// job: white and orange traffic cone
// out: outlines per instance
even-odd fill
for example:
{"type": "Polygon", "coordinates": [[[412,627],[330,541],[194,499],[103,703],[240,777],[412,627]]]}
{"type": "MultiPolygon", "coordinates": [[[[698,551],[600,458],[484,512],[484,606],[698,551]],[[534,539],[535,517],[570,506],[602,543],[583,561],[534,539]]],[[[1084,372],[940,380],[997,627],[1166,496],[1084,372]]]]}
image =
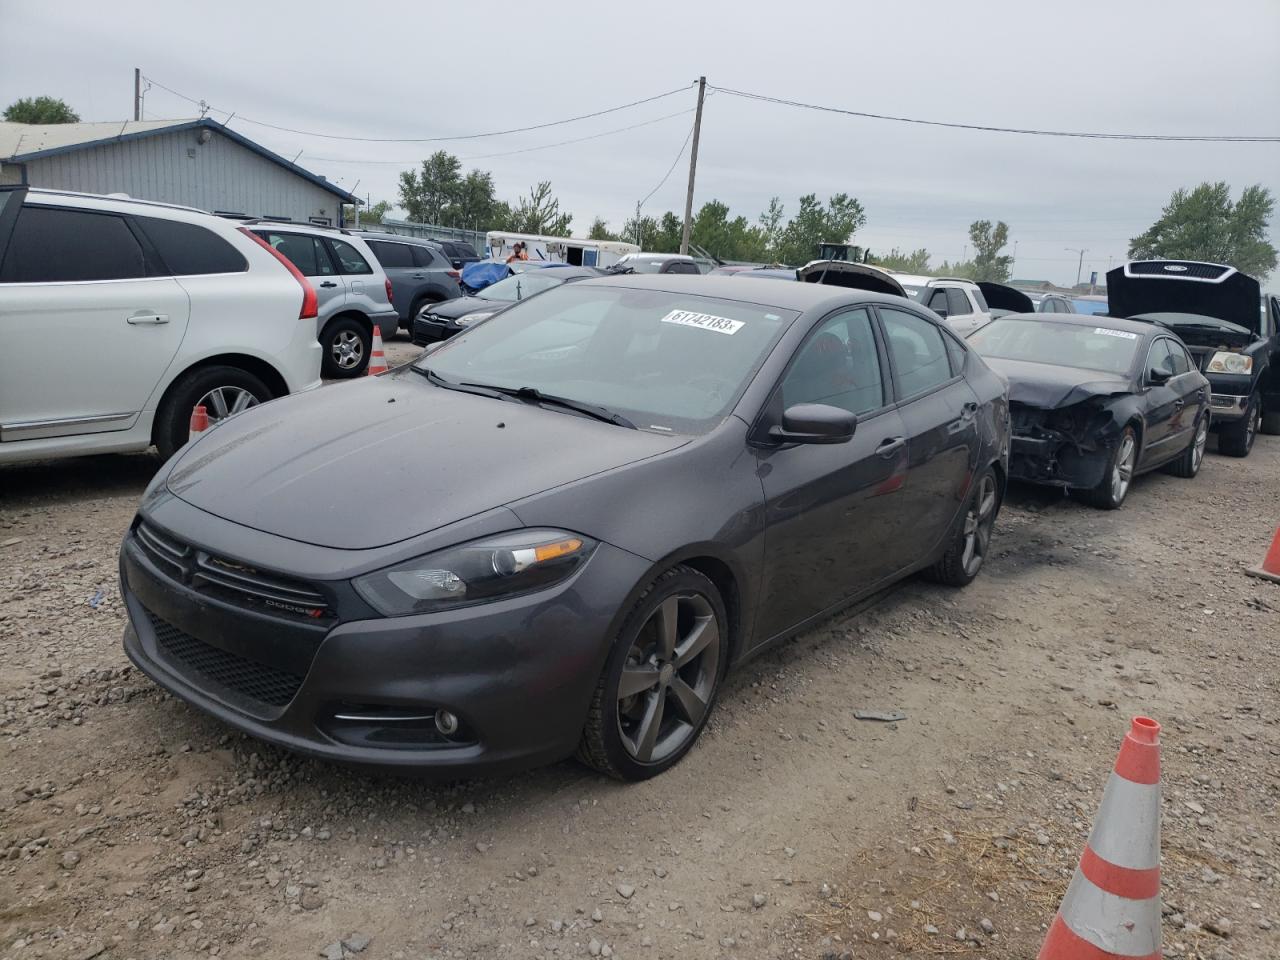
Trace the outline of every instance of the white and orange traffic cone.
{"type": "Polygon", "coordinates": [[[385,358],[383,341],[381,335],[379,326],[375,323],[373,326],[371,352],[367,371],[367,375],[374,376],[387,372],[389,368],[385,358]]]}
{"type": "Polygon", "coordinates": [[[1157,960],[1161,957],[1160,854],[1160,794],[1159,723],[1146,717],[1136,717],[1123,742],[1083,855],[1038,956],[1038,960],[1157,960]]]}
{"type": "Polygon", "coordinates": [[[209,418],[207,408],[202,405],[196,405],[193,408],[190,420],[189,431],[189,441],[194,440],[200,434],[206,431],[209,427],[209,418]]]}
{"type": "Polygon", "coordinates": [[[1277,532],[1265,557],[1259,566],[1249,568],[1246,572],[1253,576],[1272,581],[1280,584],[1280,528],[1277,528],[1277,532]]]}

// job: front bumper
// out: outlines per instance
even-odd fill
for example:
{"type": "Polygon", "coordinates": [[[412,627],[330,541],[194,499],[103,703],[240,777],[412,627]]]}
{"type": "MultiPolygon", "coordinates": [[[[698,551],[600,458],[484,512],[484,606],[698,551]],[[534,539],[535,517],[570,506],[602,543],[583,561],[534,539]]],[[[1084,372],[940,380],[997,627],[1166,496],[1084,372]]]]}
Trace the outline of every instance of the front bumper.
{"type": "Polygon", "coordinates": [[[423,346],[433,342],[449,338],[464,329],[454,321],[432,316],[420,315],[414,319],[411,333],[413,342],[417,345],[423,346]]]}
{"type": "Polygon", "coordinates": [[[1210,405],[1214,422],[1240,420],[1245,414],[1250,397],[1230,394],[1225,394],[1214,392],[1211,396],[1210,405]]]}
{"type": "Polygon", "coordinates": [[[1089,489],[1096,487],[1103,479],[1111,459],[1112,447],[1105,447],[1092,451],[1078,449],[1075,445],[1067,441],[1048,438],[1013,435],[1009,466],[1009,478],[1029,482],[1066,488],[1089,489]]]}
{"type": "MultiPolygon", "coordinates": [[[[327,621],[243,605],[171,574],[139,541],[135,528],[123,543],[120,560],[121,587],[130,618],[122,643],[134,665],[171,693],[247,734],[293,751],[333,761],[450,776],[504,772],[561,760],[575,749],[624,599],[647,567],[641,559],[602,542],[589,561],[566,582],[537,593],[448,612],[409,617],[327,621]],[[429,718],[440,708],[455,714],[462,722],[454,738],[441,736],[429,718]]],[[[314,583],[341,610],[348,583],[314,583]]]]}

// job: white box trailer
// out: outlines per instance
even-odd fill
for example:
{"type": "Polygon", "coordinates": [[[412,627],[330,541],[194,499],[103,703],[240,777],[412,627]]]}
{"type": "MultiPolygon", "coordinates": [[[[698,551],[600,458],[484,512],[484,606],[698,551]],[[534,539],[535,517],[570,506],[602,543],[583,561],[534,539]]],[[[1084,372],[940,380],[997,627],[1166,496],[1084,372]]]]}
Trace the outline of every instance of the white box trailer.
{"type": "Polygon", "coordinates": [[[512,254],[516,243],[523,241],[530,259],[566,263],[577,266],[608,267],[616,263],[624,256],[640,252],[639,245],[617,241],[608,241],[523,234],[497,230],[486,233],[487,256],[491,259],[504,260],[512,254]]]}

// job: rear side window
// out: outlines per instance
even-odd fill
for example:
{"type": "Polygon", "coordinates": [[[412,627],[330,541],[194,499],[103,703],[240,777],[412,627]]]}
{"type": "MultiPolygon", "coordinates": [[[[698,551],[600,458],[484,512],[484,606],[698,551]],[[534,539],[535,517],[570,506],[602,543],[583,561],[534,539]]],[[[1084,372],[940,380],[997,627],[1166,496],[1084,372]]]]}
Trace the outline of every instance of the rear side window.
{"type": "Polygon", "coordinates": [[[414,266],[412,248],[408,244],[372,240],[366,241],[383,268],[409,268],[414,266]]]}
{"type": "Polygon", "coordinates": [[[335,271],[328,253],[318,238],[308,235],[259,230],[255,232],[277,251],[291,261],[303,275],[309,277],[333,275],[335,271]]]}
{"type": "Polygon", "coordinates": [[[669,265],[667,273],[678,274],[698,274],[699,272],[695,264],[684,261],[678,261],[669,265]]]}
{"type": "Polygon", "coordinates": [[[464,257],[469,258],[478,256],[476,250],[468,243],[459,241],[451,244],[454,252],[450,255],[457,257],[464,257]]]}
{"type": "Polygon", "coordinates": [[[429,267],[436,263],[437,258],[429,248],[423,246],[415,245],[410,248],[413,259],[413,265],[416,267],[429,267]]]}
{"type": "Polygon", "coordinates": [[[179,276],[244,272],[248,267],[247,261],[231,244],[208,229],[194,224],[151,217],[134,217],[135,221],[146,235],[170,273],[179,276]]]}
{"type": "Polygon", "coordinates": [[[975,286],[969,291],[973,297],[980,312],[989,312],[989,306],[980,288],[975,286]]]}
{"type": "Polygon", "coordinates": [[[950,380],[952,373],[942,332],[932,323],[916,315],[892,309],[879,308],[894,365],[894,379],[899,398],[907,398],[927,391],[950,380]]]}
{"type": "Polygon", "coordinates": [[[963,290],[955,288],[948,288],[946,292],[949,313],[953,316],[967,315],[974,312],[963,290]]]}
{"type": "Polygon", "coordinates": [[[345,241],[327,238],[327,242],[335,254],[340,265],[341,271],[344,275],[351,274],[371,274],[373,270],[357,249],[345,241]]]}
{"type": "Polygon", "coordinates": [[[19,213],[0,273],[0,282],[69,282],[144,278],[147,274],[146,262],[141,246],[122,217],[110,214],[70,209],[25,206],[19,213]]]}

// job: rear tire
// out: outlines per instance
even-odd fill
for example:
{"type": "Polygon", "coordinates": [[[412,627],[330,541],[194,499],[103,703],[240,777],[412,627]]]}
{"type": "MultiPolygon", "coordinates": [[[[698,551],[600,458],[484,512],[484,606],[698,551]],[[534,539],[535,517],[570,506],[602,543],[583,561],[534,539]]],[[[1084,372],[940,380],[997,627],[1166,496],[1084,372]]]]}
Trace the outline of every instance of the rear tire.
{"type": "Polygon", "coordinates": [[[1169,472],[1178,477],[1187,479],[1194,478],[1198,473],[1202,464],[1208,435],[1208,417],[1202,414],[1197,421],[1191,442],[1185,451],[1174,460],[1169,467],[1169,472]]]}
{"type": "Polygon", "coordinates": [[[274,395],[261,379],[239,368],[219,365],[190,370],[175,381],[158,411],[153,429],[154,442],[162,459],[167,460],[188,441],[192,409],[203,401],[208,409],[211,426],[225,417],[257,404],[273,399],[274,395]]]}
{"type": "Polygon", "coordinates": [[[965,587],[977,577],[988,555],[994,526],[1001,504],[1000,486],[993,468],[987,467],[976,479],[972,494],[965,510],[964,522],[943,557],[925,571],[926,576],[935,582],[954,587],[965,587]]]}
{"type": "Polygon", "coordinates": [[[1079,492],[1080,499],[1098,509],[1117,510],[1124,502],[1132,485],[1135,474],[1138,457],[1137,431],[1130,425],[1124,428],[1110,459],[1104,475],[1097,487],[1079,492]]]}
{"type": "Polygon", "coordinates": [[[1238,458],[1247,457],[1251,451],[1261,420],[1261,404],[1256,392],[1250,398],[1243,416],[1237,420],[1219,425],[1219,451],[1225,455],[1238,458]]]}
{"type": "Polygon", "coordinates": [[[372,332],[369,324],[345,315],[330,321],[322,331],[319,340],[323,348],[322,376],[332,379],[342,379],[355,377],[364,373],[368,364],[372,341],[372,332]]]}
{"type": "Polygon", "coordinates": [[[592,698],[577,755],[582,762],[614,778],[634,782],[654,777],[678,763],[695,744],[710,715],[727,666],[729,649],[728,620],[721,595],[710,579],[692,568],[678,565],[660,576],[637,600],[616,638],[592,698]]]}

